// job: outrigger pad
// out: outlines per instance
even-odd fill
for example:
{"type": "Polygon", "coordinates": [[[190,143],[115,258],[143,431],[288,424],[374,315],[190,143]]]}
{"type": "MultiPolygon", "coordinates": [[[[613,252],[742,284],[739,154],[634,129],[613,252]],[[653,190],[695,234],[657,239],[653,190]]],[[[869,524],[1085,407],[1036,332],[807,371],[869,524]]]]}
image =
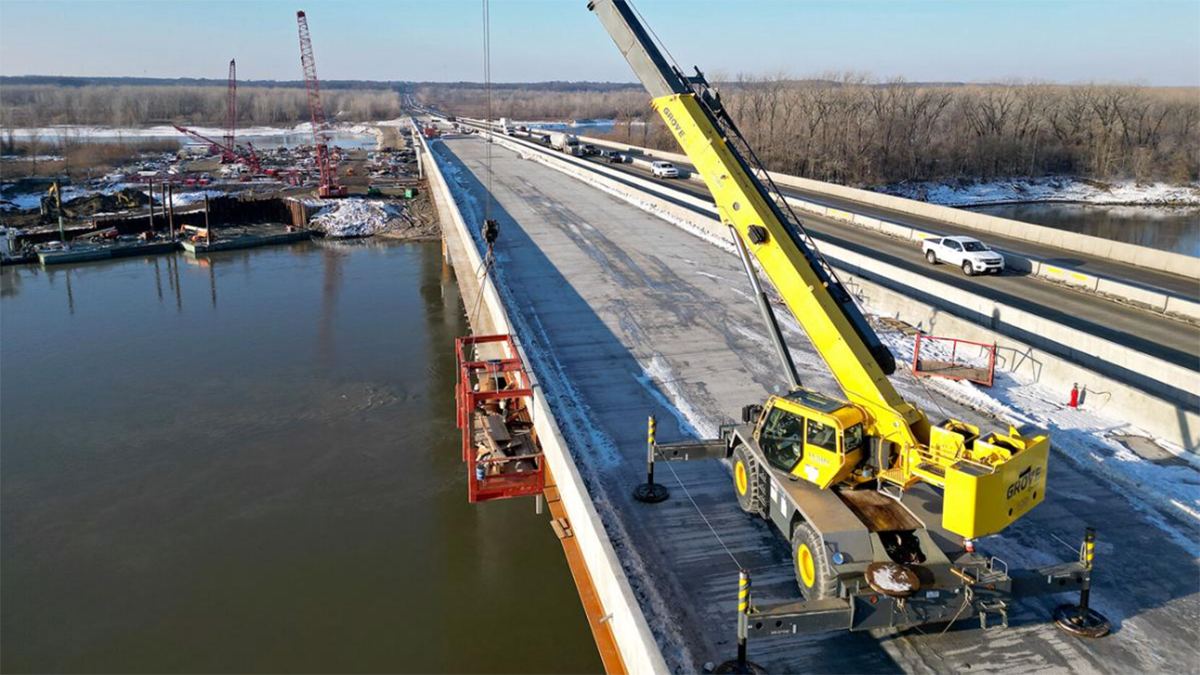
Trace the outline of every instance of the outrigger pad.
{"type": "Polygon", "coordinates": [[[1058,627],[1067,632],[1078,637],[1099,638],[1108,634],[1111,629],[1111,622],[1101,614],[1089,608],[1086,615],[1082,615],[1079,606],[1067,604],[1057,607],[1054,613],[1055,621],[1058,627]]]}
{"type": "Polygon", "coordinates": [[[761,666],[750,661],[740,664],[735,660],[730,660],[720,664],[713,672],[719,674],[765,675],[769,672],[761,666]]]}
{"type": "Polygon", "coordinates": [[[902,565],[892,562],[876,562],[868,565],[865,576],[870,587],[874,590],[887,596],[902,598],[908,597],[920,589],[920,581],[917,575],[910,569],[902,565]]]}
{"type": "Polygon", "coordinates": [[[660,503],[669,498],[670,494],[669,490],[666,486],[659,483],[643,483],[635,488],[633,495],[636,501],[647,503],[660,503]]]}

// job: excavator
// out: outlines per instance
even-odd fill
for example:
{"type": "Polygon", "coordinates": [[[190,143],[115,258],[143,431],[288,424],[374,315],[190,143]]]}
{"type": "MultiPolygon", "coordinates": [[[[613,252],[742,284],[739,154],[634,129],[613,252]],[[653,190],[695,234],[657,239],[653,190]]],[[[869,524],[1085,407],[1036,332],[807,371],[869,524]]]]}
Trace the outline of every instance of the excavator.
{"type": "Polygon", "coordinates": [[[1042,434],[1026,435],[1014,428],[984,433],[968,422],[948,418],[933,424],[926,413],[901,396],[889,379],[897,364],[829,263],[824,258],[700,70],[689,76],[666,59],[628,0],[593,0],[589,5],[652,98],[651,104],[706,184],[742,262],[790,388],[789,392],[743,408],[741,424],[723,425],[719,439],[657,444],[651,418],[650,461],[729,460],[737,502],[745,512],[768,519],[790,542],[801,601],[763,610],[741,602],[749,632],[768,635],[842,629],[904,628],[978,617],[982,628],[1007,626],[1010,603],[1023,596],[1080,591],[1080,605],[1064,605],[1055,612],[1057,625],[1077,635],[1097,637],[1109,631],[1108,621],[1088,607],[1095,534],[1089,527],[1075,561],[1028,570],[1010,570],[1003,561],[974,552],[976,539],[1002,531],[1045,500],[1050,439],[1042,434]],[[765,274],[839,384],[843,399],[803,387],[758,270],[765,274]]]}

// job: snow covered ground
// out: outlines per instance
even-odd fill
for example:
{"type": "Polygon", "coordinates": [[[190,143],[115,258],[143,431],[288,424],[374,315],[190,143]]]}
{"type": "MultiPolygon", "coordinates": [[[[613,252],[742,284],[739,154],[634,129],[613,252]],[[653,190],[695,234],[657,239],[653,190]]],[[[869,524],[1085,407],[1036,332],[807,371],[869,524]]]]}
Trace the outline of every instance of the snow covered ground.
{"type": "Polygon", "coordinates": [[[323,203],[327,205],[310,220],[310,225],[330,237],[361,237],[376,234],[386,229],[390,221],[400,216],[399,208],[384,201],[375,201],[356,199],[346,199],[323,203]]]}
{"type": "Polygon", "coordinates": [[[878,188],[879,192],[930,203],[949,206],[972,206],[1007,203],[1048,202],[1073,202],[1094,204],[1149,205],[1200,205],[1200,183],[1177,185],[1159,182],[1151,183],[1139,183],[1128,180],[1106,183],[1065,178],[1047,177],[1041,178],[1014,179],[979,182],[925,182],[898,184],[878,188]]]}
{"type": "MultiPolygon", "coordinates": [[[[28,128],[16,128],[3,131],[6,135],[11,131],[13,138],[17,140],[27,140],[36,136],[44,141],[59,138],[81,139],[94,138],[99,139],[179,137],[179,132],[171,125],[161,125],[137,128],[121,127],[105,127],[78,125],[57,125],[59,126],[28,128]]],[[[239,136],[277,136],[288,135],[306,131],[312,127],[307,123],[293,128],[283,127],[250,127],[236,130],[239,136]]],[[[224,135],[225,129],[206,127],[188,127],[193,131],[210,138],[218,139],[224,135]]]]}
{"type": "MultiPolygon", "coordinates": [[[[11,134],[15,140],[28,140],[36,138],[46,142],[53,142],[60,139],[79,140],[111,140],[122,139],[181,138],[181,134],[172,125],[158,125],[146,127],[107,127],[80,125],[59,125],[46,127],[2,129],[5,135],[11,134]]],[[[291,136],[299,134],[311,134],[312,125],[309,121],[290,127],[257,126],[237,129],[238,138],[269,138],[291,136]]],[[[372,124],[341,124],[332,124],[332,132],[336,134],[370,135],[380,139],[383,133],[372,124]]],[[[225,129],[208,127],[187,127],[192,131],[212,139],[221,139],[224,135],[225,129]]]]}

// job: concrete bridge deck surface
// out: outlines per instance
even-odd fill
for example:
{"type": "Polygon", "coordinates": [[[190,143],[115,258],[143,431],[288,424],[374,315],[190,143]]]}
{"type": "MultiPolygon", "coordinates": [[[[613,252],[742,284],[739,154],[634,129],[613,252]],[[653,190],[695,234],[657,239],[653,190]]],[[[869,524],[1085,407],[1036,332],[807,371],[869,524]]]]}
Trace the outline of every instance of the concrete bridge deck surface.
{"type": "MultiPolygon", "coordinates": [[[[983,239],[995,248],[1024,255],[1110,279],[1121,280],[1195,301],[1200,301],[1200,285],[1195,280],[1149,268],[1085,254],[1062,248],[993,233],[981,233],[977,230],[938,220],[789,186],[778,186],[787,196],[924,230],[949,235],[964,235],[983,239]]],[[[682,168],[695,171],[689,164],[681,164],[682,168]]]]}
{"type": "MultiPolygon", "coordinates": [[[[798,599],[787,543],[762,520],[744,515],[735,504],[727,466],[719,462],[660,465],[659,476],[674,490],[670,501],[652,507],[632,501],[631,488],[644,479],[646,414],[658,415],[661,441],[714,432],[716,424],[734,419],[743,404],[760,401],[783,385],[737,258],[635,207],[494,145],[491,216],[500,221],[496,274],[543,386],[552,396],[556,416],[668,663],[679,673],[733,657],[737,568],[752,570],[757,606],[798,599]]],[[[830,634],[751,641],[750,658],[776,672],[1102,672],[1191,671],[1200,661],[1200,581],[1195,556],[1165,530],[1196,533],[1196,528],[1056,456],[1052,462],[1047,501],[989,546],[1015,564],[1036,564],[1072,557],[1052,536],[1074,543],[1088,524],[1099,526],[1101,559],[1093,592],[1093,604],[1115,621],[1115,635],[1089,643],[1061,634],[1047,619],[1060,598],[1037,599],[1016,607],[1009,630],[983,633],[975,621],[956,624],[944,634],[830,634]]],[[[460,205],[469,221],[481,219],[488,196],[483,141],[471,136],[432,144],[459,190],[460,205]]],[[[989,428],[998,423],[942,396],[927,392],[910,376],[896,377],[901,392],[936,415],[936,409],[989,428]]],[[[793,323],[787,334],[806,385],[837,394],[833,379],[793,323]]]]}
{"type": "MultiPolygon", "coordinates": [[[[862,253],[867,253],[901,268],[943,281],[947,281],[983,297],[990,298],[1087,332],[1190,369],[1200,371],[1200,329],[1189,323],[1106,299],[1102,296],[1078,291],[1037,278],[1006,271],[1003,275],[968,278],[956,267],[949,265],[929,266],[918,246],[868,230],[849,226],[829,218],[799,212],[800,219],[818,242],[826,241],[862,253]]],[[[681,192],[711,200],[709,192],[703,184],[689,180],[655,180],[660,186],[659,194],[681,192]]],[[[643,178],[654,179],[649,171],[638,166],[603,164],[643,178]]],[[[1193,299],[1200,289],[1200,284],[1168,275],[1159,275],[1178,280],[1180,286],[1192,286],[1192,294],[1179,294],[1193,299]]],[[[1126,266],[1133,273],[1143,274],[1145,268],[1126,266]]],[[[938,231],[931,222],[924,225],[905,223],[938,231]]],[[[853,210],[849,204],[841,207],[853,210]]]]}

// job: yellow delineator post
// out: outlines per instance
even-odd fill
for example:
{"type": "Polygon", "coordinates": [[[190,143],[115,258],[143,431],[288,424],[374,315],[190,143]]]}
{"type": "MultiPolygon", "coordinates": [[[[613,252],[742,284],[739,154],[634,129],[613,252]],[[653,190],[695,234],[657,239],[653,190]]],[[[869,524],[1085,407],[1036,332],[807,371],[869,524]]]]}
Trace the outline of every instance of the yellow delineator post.
{"type": "Polygon", "coordinates": [[[751,609],[751,582],[748,570],[740,569],[739,574],[737,633],[737,655],[735,661],[727,661],[721,664],[714,671],[718,673],[762,673],[767,672],[762,667],[747,660],[747,643],[749,624],[749,616],[751,609]]]}
{"type": "Polygon", "coordinates": [[[647,481],[635,488],[633,495],[636,500],[645,503],[659,503],[669,498],[669,491],[666,486],[655,482],[654,472],[655,464],[655,455],[657,450],[656,439],[656,417],[651,414],[648,418],[647,443],[647,481]]]}
{"type": "Polygon", "coordinates": [[[748,617],[750,602],[750,580],[748,571],[740,569],[739,574],[738,617],[738,649],[737,658],[739,666],[744,666],[746,662],[746,649],[748,629],[748,617]]]}

